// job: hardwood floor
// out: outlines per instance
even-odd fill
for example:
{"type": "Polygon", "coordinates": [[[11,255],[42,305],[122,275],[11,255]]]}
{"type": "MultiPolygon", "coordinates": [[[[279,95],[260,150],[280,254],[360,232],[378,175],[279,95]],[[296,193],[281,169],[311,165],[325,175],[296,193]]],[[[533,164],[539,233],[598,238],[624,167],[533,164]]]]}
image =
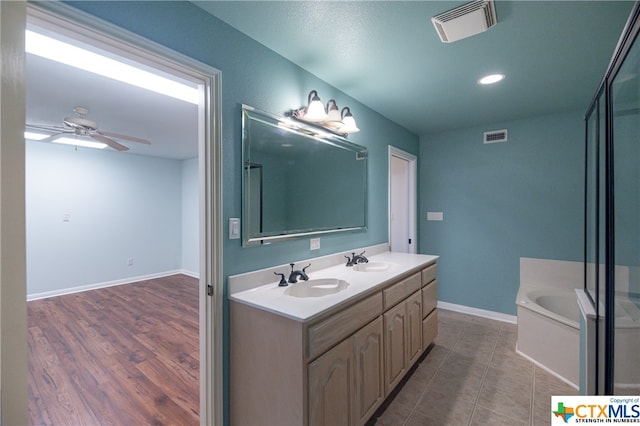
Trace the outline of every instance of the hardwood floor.
{"type": "Polygon", "coordinates": [[[198,280],[184,275],[167,277],[28,302],[29,390],[29,417],[31,425],[178,425],[199,424],[199,347],[198,280]]]}

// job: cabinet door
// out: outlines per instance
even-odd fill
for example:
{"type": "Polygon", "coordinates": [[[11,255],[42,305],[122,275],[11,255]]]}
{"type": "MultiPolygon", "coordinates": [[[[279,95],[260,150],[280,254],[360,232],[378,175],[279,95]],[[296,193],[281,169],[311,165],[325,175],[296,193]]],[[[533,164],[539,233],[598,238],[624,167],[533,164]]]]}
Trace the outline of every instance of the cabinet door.
{"type": "Polygon", "coordinates": [[[406,327],[407,337],[407,368],[408,368],[419,358],[422,352],[422,295],[420,291],[418,291],[406,299],[407,311],[407,329],[406,327]]]}
{"type": "MultiPolygon", "coordinates": [[[[309,419],[309,425],[353,425],[352,418],[353,380],[353,370],[352,339],[347,339],[311,363],[308,368],[308,375],[309,391],[308,395],[309,419]]],[[[277,392],[277,388],[272,391],[277,392]]]]}
{"type": "Polygon", "coordinates": [[[408,357],[406,351],[408,346],[406,340],[407,333],[405,331],[407,319],[406,303],[403,302],[383,314],[384,326],[385,368],[385,395],[388,395],[393,388],[400,382],[406,371],[406,366],[408,357]]]}
{"type": "Polygon", "coordinates": [[[355,387],[354,415],[355,423],[363,426],[384,400],[384,373],[383,356],[384,352],[383,343],[383,319],[379,317],[356,333],[353,337],[354,359],[355,387]]]}

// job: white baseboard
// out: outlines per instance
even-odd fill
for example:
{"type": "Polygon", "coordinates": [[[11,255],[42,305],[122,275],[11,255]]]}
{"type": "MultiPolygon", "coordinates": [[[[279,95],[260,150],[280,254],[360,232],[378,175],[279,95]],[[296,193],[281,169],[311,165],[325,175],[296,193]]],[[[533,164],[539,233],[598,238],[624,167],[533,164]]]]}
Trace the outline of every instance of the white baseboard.
{"type": "Polygon", "coordinates": [[[437,304],[438,308],[467,314],[486,318],[509,323],[517,324],[517,316],[476,308],[440,301],[438,301],[437,304]]]}
{"type": "Polygon", "coordinates": [[[118,280],[73,287],[38,293],[30,294],[27,295],[27,301],[29,301],[58,296],[76,293],[91,290],[127,284],[152,279],[160,278],[178,274],[182,274],[196,278],[198,278],[197,274],[189,271],[181,270],[172,270],[163,272],[134,277],[130,277],[118,280]]]}
{"type": "Polygon", "coordinates": [[[199,273],[191,271],[185,270],[180,270],[178,273],[194,278],[199,279],[200,276],[199,273]]]}

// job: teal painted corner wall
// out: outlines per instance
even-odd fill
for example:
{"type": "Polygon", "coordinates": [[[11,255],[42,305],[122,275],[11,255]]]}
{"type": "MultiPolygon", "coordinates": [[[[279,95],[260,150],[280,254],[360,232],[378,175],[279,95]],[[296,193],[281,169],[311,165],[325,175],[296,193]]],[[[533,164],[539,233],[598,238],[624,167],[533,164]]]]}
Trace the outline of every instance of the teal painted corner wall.
{"type": "Polygon", "coordinates": [[[512,315],[516,313],[515,299],[519,285],[519,258],[526,257],[579,261],[583,258],[584,125],[582,111],[561,113],[422,136],[420,146],[419,173],[419,252],[441,256],[438,265],[439,299],[448,302],[512,315]],[[483,132],[508,128],[508,143],[483,144],[483,132]],[[444,221],[426,221],[427,211],[444,212],[444,221]]]}

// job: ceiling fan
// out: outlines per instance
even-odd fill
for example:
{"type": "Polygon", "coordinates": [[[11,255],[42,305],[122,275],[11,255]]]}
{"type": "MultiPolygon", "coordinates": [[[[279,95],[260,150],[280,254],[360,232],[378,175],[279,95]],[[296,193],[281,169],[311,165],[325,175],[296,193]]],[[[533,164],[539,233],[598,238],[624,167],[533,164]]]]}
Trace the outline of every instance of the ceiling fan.
{"type": "Polygon", "coordinates": [[[151,143],[149,140],[132,136],[99,130],[96,122],[84,118],[89,112],[88,108],[82,107],[73,107],[74,116],[66,117],[63,120],[63,126],[54,126],[28,125],[26,127],[58,132],[41,140],[43,142],[52,142],[60,138],[70,135],[89,137],[101,142],[118,151],[126,151],[130,148],[114,140],[116,139],[150,145],[151,143]]]}

